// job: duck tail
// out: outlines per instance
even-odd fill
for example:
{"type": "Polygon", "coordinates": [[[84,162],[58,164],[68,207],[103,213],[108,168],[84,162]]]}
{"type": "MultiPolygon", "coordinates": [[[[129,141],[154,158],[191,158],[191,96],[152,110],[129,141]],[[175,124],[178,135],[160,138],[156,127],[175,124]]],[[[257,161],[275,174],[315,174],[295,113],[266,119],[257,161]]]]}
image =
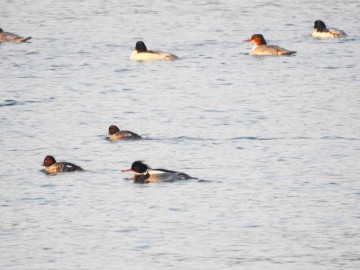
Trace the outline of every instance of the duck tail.
{"type": "Polygon", "coordinates": [[[26,42],[32,38],[30,35],[29,37],[23,38],[18,41],[20,42],[26,42]]]}
{"type": "Polygon", "coordinates": [[[291,55],[297,53],[297,51],[289,51],[285,53],[283,54],[285,55],[291,55]]]}

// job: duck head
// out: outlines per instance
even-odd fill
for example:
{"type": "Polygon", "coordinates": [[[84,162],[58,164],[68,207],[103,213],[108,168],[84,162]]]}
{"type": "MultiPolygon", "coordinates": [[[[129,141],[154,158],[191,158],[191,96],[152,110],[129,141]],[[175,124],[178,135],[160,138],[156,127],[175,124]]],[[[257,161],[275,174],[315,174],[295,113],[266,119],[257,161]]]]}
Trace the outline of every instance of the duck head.
{"type": "Polygon", "coordinates": [[[321,31],[326,30],[326,26],[324,22],[320,20],[316,20],[314,23],[314,24],[313,28],[319,30],[317,31],[321,31]]]}
{"type": "Polygon", "coordinates": [[[146,172],[149,168],[150,167],[146,164],[145,164],[141,161],[136,161],[132,163],[131,168],[124,170],[121,171],[124,172],[128,172],[133,171],[131,172],[139,173],[141,174],[146,172]]]}
{"type": "Polygon", "coordinates": [[[112,135],[120,131],[118,127],[115,125],[110,125],[108,130],[108,134],[111,135],[112,135]]]}
{"type": "Polygon", "coordinates": [[[147,50],[147,48],[143,41],[140,41],[136,42],[135,50],[139,52],[146,52],[147,50]]]}
{"type": "Polygon", "coordinates": [[[42,166],[48,167],[56,163],[56,161],[54,157],[50,155],[47,155],[44,159],[42,166]]]}
{"type": "Polygon", "coordinates": [[[243,41],[246,42],[254,42],[258,45],[267,45],[267,43],[264,38],[262,34],[254,34],[248,39],[243,41]]]}

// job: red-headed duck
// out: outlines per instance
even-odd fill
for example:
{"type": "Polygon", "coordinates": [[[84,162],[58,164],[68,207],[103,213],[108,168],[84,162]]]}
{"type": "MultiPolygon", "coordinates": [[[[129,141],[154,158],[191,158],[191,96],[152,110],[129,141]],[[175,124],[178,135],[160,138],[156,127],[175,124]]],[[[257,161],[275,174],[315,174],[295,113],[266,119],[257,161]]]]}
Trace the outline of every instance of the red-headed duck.
{"type": "Polygon", "coordinates": [[[139,135],[133,132],[126,130],[121,130],[115,125],[110,125],[108,131],[108,139],[113,141],[120,140],[134,140],[141,139],[143,138],[139,135]]]}
{"type": "Polygon", "coordinates": [[[290,51],[286,49],[280,47],[276,45],[267,45],[267,43],[264,38],[263,35],[259,34],[254,34],[248,39],[243,41],[246,42],[255,42],[255,45],[250,52],[251,55],[290,55],[296,53],[296,51],[290,51]]]}
{"type": "Polygon", "coordinates": [[[44,160],[43,164],[41,165],[45,167],[44,169],[47,174],[53,174],[65,172],[82,171],[84,170],[80,167],[72,163],[64,162],[56,162],[55,158],[53,156],[49,155],[47,155],[44,160]]]}

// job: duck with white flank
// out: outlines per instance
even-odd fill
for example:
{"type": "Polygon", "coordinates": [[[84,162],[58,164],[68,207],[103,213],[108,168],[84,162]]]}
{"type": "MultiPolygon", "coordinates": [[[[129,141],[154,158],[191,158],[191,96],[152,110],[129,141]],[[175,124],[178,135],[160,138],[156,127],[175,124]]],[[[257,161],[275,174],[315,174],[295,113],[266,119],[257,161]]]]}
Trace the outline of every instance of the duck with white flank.
{"type": "Polygon", "coordinates": [[[130,56],[131,61],[132,60],[140,61],[153,60],[167,60],[169,60],[167,61],[179,59],[178,58],[177,56],[167,52],[151,50],[147,50],[147,48],[143,41],[138,41],[137,43],[136,41],[136,46],[133,50],[130,56]]]}
{"type": "Polygon", "coordinates": [[[66,162],[56,162],[55,158],[53,156],[49,155],[47,155],[44,160],[43,164],[41,165],[45,167],[44,171],[49,174],[53,174],[67,172],[79,171],[83,171],[84,170],[80,167],[72,163],[66,162]]]}
{"type": "Polygon", "coordinates": [[[130,169],[122,170],[122,172],[134,172],[134,174],[131,178],[137,183],[144,183],[165,182],[170,182],[174,181],[191,179],[192,177],[182,172],[173,171],[169,170],[161,169],[152,169],[146,164],[141,161],[137,161],[133,162],[130,169]]]}
{"type": "Polygon", "coordinates": [[[133,132],[126,130],[121,130],[115,125],[110,125],[108,131],[108,139],[112,141],[121,140],[134,140],[141,139],[143,138],[139,135],[133,132]]]}
{"type": "Polygon", "coordinates": [[[312,34],[313,37],[318,38],[339,38],[347,36],[347,34],[343,31],[335,28],[331,28],[327,29],[325,24],[324,22],[320,20],[315,20],[313,28],[315,29],[313,33],[312,34]]]}
{"type": "Polygon", "coordinates": [[[246,42],[255,42],[255,45],[250,52],[251,55],[290,55],[296,53],[296,51],[290,51],[280,47],[276,45],[267,45],[267,43],[264,38],[263,35],[259,34],[253,34],[251,38],[243,41],[246,42]]]}
{"type": "Polygon", "coordinates": [[[19,43],[20,42],[25,42],[30,39],[32,38],[30,37],[23,37],[13,33],[3,31],[2,27],[1,29],[0,27],[0,42],[15,42],[19,43]]]}

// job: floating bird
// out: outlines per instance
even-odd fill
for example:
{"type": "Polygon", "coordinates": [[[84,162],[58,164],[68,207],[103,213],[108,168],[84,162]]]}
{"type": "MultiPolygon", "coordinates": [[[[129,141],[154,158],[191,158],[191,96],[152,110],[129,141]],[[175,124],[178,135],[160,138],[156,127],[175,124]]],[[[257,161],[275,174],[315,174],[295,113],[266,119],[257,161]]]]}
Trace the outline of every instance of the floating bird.
{"type": "Polygon", "coordinates": [[[49,155],[47,155],[44,160],[43,164],[41,165],[45,167],[45,172],[49,174],[54,174],[62,172],[69,172],[78,171],[82,171],[84,170],[80,167],[72,163],[66,162],[56,162],[55,158],[53,156],[49,155]]]}
{"type": "Polygon", "coordinates": [[[165,182],[169,182],[174,181],[191,179],[192,177],[182,172],[172,171],[173,170],[159,169],[152,169],[146,164],[141,161],[136,161],[134,162],[133,162],[130,169],[122,170],[122,172],[134,172],[134,175],[132,177],[133,181],[139,183],[144,183],[165,182]]]}
{"type": "Polygon", "coordinates": [[[21,42],[25,42],[30,39],[32,38],[30,37],[23,37],[16,34],[15,34],[8,32],[2,31],[4,30],[0,28],[0,42],[17,42],[17,43],[21,42]]]}
{"type": "Polygon", "coordinates": [[[166,52],[160,51],[151,50],[147,50],[147,48],[143,41],[138,41],[137,43],[136,41],[136,46],[133,50],[130,56],[131,61],[132,60],[140,61],[151,60],[175,60],[179,58],[177,56],[166,52]]]}
{"type": "Polygon", "coordinates": [[[338,38],[347,36],[347,34],[343,31],[335,28],[331,28],[327,29],[325,24],[324,22],[320,20],[315,20],[313,28],[315,29],[313,33],[312,34],[313,37],[318,38],[338,38]]]}
{"type": "Polygon", "coordinates": [[[143,138],[139,135],[133,132],[126,130],[121,130],[115,125],[110,125],[108,131],[108,139],[114,141],[118,140],[122,140],[126,139],[127,140],[132,140],[141,139],[143,138]]]}
{"type": "Polygon", "coordinates": [[[296,53],[296,51],[290,51],[280,47],[276,45],[267,45],[267,43],[264,38],[263,35],[259,34],[254,34],[248,39],[243,41],[246,42],[255,42],[255,45],[250,52],[250,54],[255,55],[290,55],[296,53]]]}

